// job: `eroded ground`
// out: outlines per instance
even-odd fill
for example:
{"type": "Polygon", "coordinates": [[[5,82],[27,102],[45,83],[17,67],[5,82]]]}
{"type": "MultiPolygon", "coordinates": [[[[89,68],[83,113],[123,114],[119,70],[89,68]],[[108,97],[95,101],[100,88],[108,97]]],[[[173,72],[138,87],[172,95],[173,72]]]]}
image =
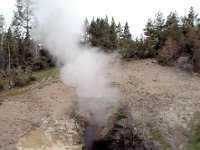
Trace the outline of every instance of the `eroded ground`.
{"type": "MultiPolygon", "coordinates": [[[[4,100],[0,106],[0,150],[15,150],[17,149],[16,145],[19,139],[25,135],[30,131],[34,130],[38,128],[50,119],[55,121],[57,120],[64,121],[70,118],[70,114],[73,107],[72,103],[76,98],[73,88],[70,88],[66,86],[57,79],[53,79],[49,78],[48,80],[44,80],[40,83],[33,86],[31,91],[25,94],[9,98],[4,100]]],[[[40,143],[41,139],[38,139],[40,143]]],[[[29,139],[32,141],[34,140],[29,139]]]]}
{"type": "MultiPolygon", "coordinates": [[[[152,60],[138,60],[140,61],[123,62],[120,66],[118,70],[108,76],[108,79],[111,85],[118,88],[121,101],[127,108],[130,112],[133,121],[143,135],[145,139],[149,139],[154,140],[158,147],[158,149],[167,149],[182,150],[186,149],[191,130],[196,124],[200,123],[200,78],[197,74],[185,72],[175,68],[163,67],[156,63],[152,63],[152,60]]],[[[50,78],[32,86],[30,91],[24,94],[4,99],[0,106],[0,150],[16,150],[18,148],[22,150],[50,150],[81,149],[81,140],[78,140],[77,126],[71,114],[74,108],[74,104],[76,100],[76,95],[74,89],[63,84],[59,79],[54,78],[50,78]]]]}
{"type": "Polygon", "coordinates": [[[196,124],[200,123],[200,81],[199,75],[192,73],[188,73],[180,70],[176,68],[164,67],[152,62],[152,60],[142,60],[125,63],[122,63],[118,73],[115,73],[114,77],[112,76],[111,80],[120,90],[121,98],[124,102],[128,106],[135,124],[140,127],[140,129],[145,138],[156,139],[159,143],[160,146],[159,149],[167,149],[182,150],[186,149],[189,135],[190,137],[191,130],[196,124]]]}

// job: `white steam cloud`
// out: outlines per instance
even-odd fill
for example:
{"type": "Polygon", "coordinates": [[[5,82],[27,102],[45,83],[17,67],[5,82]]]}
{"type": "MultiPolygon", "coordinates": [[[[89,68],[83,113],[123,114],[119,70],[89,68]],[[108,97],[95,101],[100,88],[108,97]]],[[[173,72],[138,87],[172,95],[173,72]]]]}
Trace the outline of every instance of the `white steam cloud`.
{"type": "Polygon", "coordinates": [[[83,20],[79,20],[79,16],[76,15],[76,11],[73,6],[72,1],[68,0],[35,0],[37,5],[37,9],[35,11],[35,15],[37,19],[37,23],[33,31],[34,39],[39,41],[49,50],[50,54],[56,58],[57,63],[60,68],[61,77],[66,84],[75,87],[79,99],[78,102],[78,108],[82,111],[91,111],[95,118],[97,122],[104,122],[102,118],[103,114],[103,110],[111,106],[117,106],[117,94],[116,89],[110,87],[105,76],[116,66],[112,64],[116,56],[106,54],[101,51],[97,48],[92,48],[89,46],[81,46],[78,43],[81,37],[80,36],[81,28],[83,24],[83,20]]]}

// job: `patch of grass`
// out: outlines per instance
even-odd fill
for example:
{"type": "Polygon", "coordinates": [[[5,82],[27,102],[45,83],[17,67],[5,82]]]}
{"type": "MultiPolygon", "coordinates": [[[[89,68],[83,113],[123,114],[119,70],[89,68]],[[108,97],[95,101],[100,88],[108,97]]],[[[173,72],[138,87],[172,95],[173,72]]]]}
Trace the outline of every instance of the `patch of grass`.
{"type": "Polygon", "coordinates": [[[120,107],[122,108],[118,108],[117,112],[116,116],[117,114],[117,119],[116,117],[117,121],[125,118],[129,118],[127,117],[127,113],[126,113],[124,108],[120,107]]]}
{"type": "Polygon", "coordinates": [[[190,138],[188,146],[188,150],[200,150],[200,125],[198,125],[192,133],[191,137],[190,138]]]}
{"type": "Polygon", "coordinates": [[[159,133],[158,130],[153,127],[153,125],[148,124],[149,128],[150,128],[151,140],[155,140],[155,141],[159,142],[159,143],[162,147],[164,150],[169,150],[170,148],[170,146],[165,140],[159,133]]]}
{"type": "Polygon", "coordinates": [[[8,97],[15,96],[19,94],[25,93],[29,91],[31,89],[27,88],[23,88],[18,87],[8,90],[5,91],[0,93],[0,101],[8,97]]]}
{"type": "Polygon", "coordinates": [[[58,76],[58,69],[56,68],[52,68],[48,69],[39,71],[33,73],[36,78],[37,81],[41,81],[42,79],[47,78],[51,76],[55,76],[53,77],[58,76]]]}
{"type": "MultiPolygon", "coordinates": [[[[6,80],[5,79],[4,83],[6,86],[4,91],[2,92],[0,92],[0,100],[2,100],[8,97],[13,96],[20,94],[25,93],[31,90],[31,89],[27,86],[31,84],[28,84],[24,83],[24,85],[20,87],[21,86],[15,87],[11,89],[8,88],[8,81],[6,80]]],[[[53,77],[59,76],[58,75],[58,69],[56,68],[51,68],[49,69],[43,70],[35,72],[33,72],[33,75],[36,80],[40,82],[42,79],[47,78],[52,76],[53,77]]],[[[22,76],[20,77],[23,79],[26,77],[22,76]]],[[[31,80],[33,81],[32,78],[31,80]]]]}

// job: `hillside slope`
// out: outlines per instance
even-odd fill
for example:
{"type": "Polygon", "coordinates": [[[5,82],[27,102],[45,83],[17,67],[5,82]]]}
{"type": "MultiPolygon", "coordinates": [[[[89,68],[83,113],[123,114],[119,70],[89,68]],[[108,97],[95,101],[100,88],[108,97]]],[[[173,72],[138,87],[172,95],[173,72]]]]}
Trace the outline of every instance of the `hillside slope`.
{"type": "Polygon", "coordinates": [[[139,127],[142,133],[146,138],[155,139],[159,144],[161,149],[167,149],[182,150],[187,149],[186,147],[188,139],[191,135],[191,131],[196,125],[200,123],[200,79],[198,74],[184,72],[184,71],[176,68],[170,67],[165,67],[161,66],[156,63],[152,63],[153,60],[149,59],[150,60],[142,60],[122,63],[118,72],[115,73],[110,79],[114,85],[118,87],[120,91],[121,99],[126,105],[129,109],[131,113],[133,120],[139,127]]]}
{"type": "MultiPolygon", "coordinates": [[[[196,125],[200,123],[200,78],[198,74],[188,73],[172,67],[162,67],[156,63],[152,63],[153,60],[149,59],[147,60],[142,60],[126,62],[122,62],[118,70],[108,75],[108,80],[112,86],[117,87],[119,90],[120,99],[130,113],[133,121],[135,125],[139,130],[145,139],[155,141],[159,149],[167,149],[182,150],[187,149],[187,145],[188,139],[191,135],[191,131],[196,125]]],[[[1,102],[0,109],[0,150],[16,150],[18,141],[29,132],[41,127],[43,123],[50,118],[54,120],[64,120],[70,117],[74,104],[77,98],[74,89],[63,84],[59,79],[51,78],[40,82],[33,86],[32,90],[27,93],[5,99],[1,102]]]]}

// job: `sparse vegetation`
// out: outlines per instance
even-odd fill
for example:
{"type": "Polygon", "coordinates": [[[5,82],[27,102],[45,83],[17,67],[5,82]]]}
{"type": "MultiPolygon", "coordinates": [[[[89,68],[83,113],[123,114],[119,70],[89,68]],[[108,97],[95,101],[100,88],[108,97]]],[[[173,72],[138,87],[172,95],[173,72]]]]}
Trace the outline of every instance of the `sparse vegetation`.
{"type": "Polygon", "coordinates": [[[163,150],[169,150],[170,148],[170,146],[165,140],[159,133],[158,131],[153,125],[149,124],[148,123],[149,130],[150,128],[150,132],[151,138],[149,139],[157,141],[161,146],[163,150]]]}
{"type": "Polygon", "coordinates": [[[2,86],[2,92],[0,94],[0,100],[8,96],[12,96],[29,91],[29,88],[26,86],[35,81],[41,82],[40,81],[42,80],[50,77],[54,77],[58,76],[58,69],[56,68],[51,68],[49,69],[43,70],[35,72],[34,72],[31,74],[27,75],[23,75],[19,77],[16,77],[15,81],[16,83],[14,84],[16,84],[15,88],[9,89],[8,84],[7,85],[8,80],[3,80],[4,86],[2,86]]]}
{"type": "MultiPolygon", "coordinates": [[[[63,139],[65,145],[73,143],[68,149],[75,148],[75,144],[83,144],[81,140],[83,136],[77,120],[73,121],[73,117],[77,118],[75,112],[69,115],[73,105],[85,116],[90,126],[94,126],[95,128],[86,132],[92,132],[86,136],[95,135],[93,131],[103,128],[103,139],[97,141],[97,145],[102,149],[155,149],[160,149],[164,150],[177,149],[200,150],[200,125],[194,129],[188,143],[188,137],[192,124],[192,119],[199,123],[199,111],[200,83],[199,74],[194,73],[182,73],[181,70],[157,65],[171,66],[175,65],[186,70],[190,70],[200,72],[200,19],[192,6],[190,9],[187,16],[178,16],[178,12],[172,12],[165,18],[160,10],[153,19],[149,19],[144,28],[144,34],[139,37],[133,37],[130,31],[129,22],[117,23],[113,17],[110,21],[108,15],[104,18],[93,18],[90,23],[86,18],[84,25],[84,30],[77,46],[70,46],[78,43],[73,42],[74,38],[68,30],[72,29],[74,22],[70,18],[74,16],[70,9],[70,13],[64,12],[70,16],[69,18],[62,15],[57,16],[61,10],[57,14],[54,9],[46,8],[49,10],[54,10],[54,17],[42,14],[39,15],[49,21],[40,23],[40,19],[38,18],[38,25],[42,25],[35,34],[42,35],[45,39],[37,39],[42,41],[46,47],[43,47],[40,41],[35,42],[30,33],[33,27],[32,15],[32,6],[38,3],[31,3],[32,0],[16,0],[16,6],[10,27],[6,25],[4,16],[0,14],[0,107],[1,137],[0,148],[16,148],[19,144],[20,138],[29,137],[30,145],[35,147],[34,143],[30,143],[36,141],[37,146],[40,150],[39,143],[43,148],[44,144],[39,140],[47,141],[42,137],[43,131],[34,137],[25,136],[26,132],[29,135],[34,130],[48,131],[49,135],[56,135],[54,140],[49,140],[48,145],[54,145],[50,142],[56,142],[62,147],[58,140],[63,139]],[[71,82],[67,86],[57,80],[58,70],[55,66],[53,59],[45,48],[49,48],[55,56],[59,66],[63,66],[67,68],[66,75],[71,82]],[[127,62],[119,63],[120,67],[115,69],[107,63],[110,57],[103,57],[116,52],[122,55],[123,60],[154,58],[154,59],[127,62]],[[89,47],[97,47],[105,53],[99,52],[103,55],[87,55],[91,48],[86,49],[82,58],[78,56],[84,46],[89,47]],[[113,115],[108,116],[116,103],[116,107],[122,106],[113,115]],[[108,108],[104,109],[104,102],[107,106],[115,100],[125,103],[117,105],[117,101],[108,108]],[[82,103],[78,101],[83,99],[92,99],[94,104],[89,101],[83,101],[85,109],[81,110],[82,103]],[[63,26],[66,20],[69,25],[63,26]],[[71,51],[72,50],[73,55],[68,55],[71,51]],[[76,127],[78,132],[73,132],[76,127]],[[100,63],[100,69],[96,64],[100,63]],[[113,86],[115,89],[108,89],[113,86]],[[67,42],[70,38],[72,42],[67,42]],[[102,121],[105,117],[107,121],[102,121]],[[68,118],[71,122],[68,124],[68,118]],[[56,133],[65,133],[60,135],[56,133]],[[35,137],[35,141],[31,139],[35,137]],[[92,57],[96,59],[89,59],[92,57]]],[[[97,48],[91,49],[92,52],[96,52],[97,48]]],[[[65,10],[69,9],[63,4],[65,10]]],[[[119,9],[119,14],[124,10],[119,9]]]]}
{"type": "Polygon", "coordinates": [[[188,150],[200,150],[200,125],[198,125],[194,131],[192,133],[191,137],[189,141],[188,150]]]}
{"type": "Polygon", "coordinates": [[[2,92],[4,90],[3,83],[0,83],[0,92],[2,92]]]}
{"type": "Polygon", "coordinates": [[[29,83],[29,80],[34,80],[33,77],[30,77],[26,74],[27,70],[31,71],[35,71],[44,69],[55,66],[52,59],[45,48],[39,43],[34,41],[30,34],[33,24],[32,25],[33,15],[33,9],[34,5],[31,1],[27,0],[16,0],[16,8],[13,14],[13,18],[11,24],[7,29],[6,23],[3,15],[0,14],[0,68],[1,72],[3,71],[10,81],[7,83],[10,88],[15,87],[11,84],[18,86],[23,86],[29,83]],[[11,80],[14,71],[15,75],[16,70],[20,70],[19,69],[24,71],[21,71],[20,75],[16,75],[16,82],[11,80]]]}
{"type": "Polygon", "coordinates": [[[35,76],[37,81],[41,81],[42,79],[47,78],[51,76],[54,77],[58,76],[58,69],[56,68],[51,68],[49,69],[43,70],[35,72],[34,71],[34,76],[35,76]]]}
{"type": "MultiPolygon", "coordinates": [[[[90,22],[86,19],[84,23],[84,32],[80,44],[89,44],[92,46],[101,47],[104,51],[109,53],[112,52],[117,51],[127,60],[134,58],[156,58],[161,65],[173,66],[175,62],[179,63],[177,66],[187,70],[191,70],[200,71],[199,51],[200,43],[200,20],[193,7],[191,7],[187,16],[179,17],[176,12],[171,12],[165,20],[161,12],[156,13],[155,20],[149,19],[144,29],[144,36],[133,38],[127,21],[124,25],[115,22],[113,17],[110,22],[108,16],[104,18],[95,18],[90,22]],[[187,61],[183,63],[177,61],[181,57],[185,57],[187,61]]],[[[53,61],[47,50],[43,48],[41,44],[34,42],[30,34],[32,23],[31,25],[32,13],[32,5],[29,1],[19,0],[16,3],[16,10],[14,14],[11,26],[7,30],[5,27],[5,20],[2,14],[0,17],[0,21],[1,25],[0,30],[0,67],[9,80],[8,82],[1,83],[0,92],[4,87],[6,83],[9,88],[17,86],[23,86],[28,84],[34,80],[34,76],[27,75],[27,68],[30,72],[49,68],[50,67],[54,66],[53,61]],[[15,76],[15,81],[12,81],[12,73],[19,68],[22,70],[20,74],[15,76]],[[27,14],[25,15],[19,15],[21,14],[27,14]]]]}

